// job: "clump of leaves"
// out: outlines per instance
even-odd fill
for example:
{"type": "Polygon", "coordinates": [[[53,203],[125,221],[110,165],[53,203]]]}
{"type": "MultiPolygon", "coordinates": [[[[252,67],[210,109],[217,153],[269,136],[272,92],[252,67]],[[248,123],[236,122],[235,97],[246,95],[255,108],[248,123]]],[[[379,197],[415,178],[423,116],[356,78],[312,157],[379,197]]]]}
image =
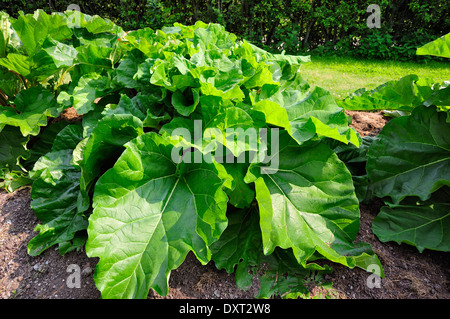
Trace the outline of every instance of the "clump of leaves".
{"type": "MultiPolygon", "coordinates": [[[[359,193],[366,199],[376,196],[383,199],[386,205],[381,210],[380,214],[374,219],[372,229],[381,241],[394,241],[415,246],[421,252],[425,249],[444,251],[450,251],[449,239],[450,233],[449,195],[450,187],[450,80],[435,84],[431,79],[422,79],[415,75],[408,75],[397,81],[390,81],[371,91],[361,89],[340,103],[344,108],[355,110],[384,110],[387,114],[397,117],[389,121],[376,138],[368,142],[367,151],[363,154],[346,146],[347,164],[354,167],[355,162],[363,163],[366,169],[355,178],[364,183],[359,183],[359,193]]],[[[417,55],[434,55],[449,58],[450,36],[446,35],[417,49],[417,55]]]]}
{"type": "MultiPolygon", "coordinates": [[[[312,272],[329,271],[317,261],[324,259],[351,267],[367,268],[380,262],[367,243],[353,243],[359,228],[359,205],[351,173],[329,145],[331,141],[343,145],[360,146],[361,138],[348,124],[347,116],[325,89],[311,89],[301,76],[301,64],[309,61],[309,57],[271,54],[245,41],[240,41],[220,25],[198,22],[192,26],[177,24],[156,31],[146,28],[125,33],[105,19],[78,14],[76,22],[71,21],[72,13],[48,15],[38,12],[33,15],[23,15],[18,19],[30,29],[43,25],[49,29],[42,38],[34,39],[29,50],[22,53],[24,61],[38,52],[48,64],[44,79],[36,75],[33,68],[21,75],[28,86],[14,97],[6,94],[7,101],[0,114],[1,135],[15,132],[17,143],[2,163],[8,170],[23,165],[23,175],[33,180],[31,204],[42,223],[37,228],[39,234],[28,243],[29,254],[36,255],[56,244],[62,254],[85,245],[88,256],[99,257],[94,277],[103,298],[145,298],[151,288],[162,295],[167,294],[169,273],[180,265],[191,250],[202,264],[215,261],[218,268],[235,271],[238,285],[244,287],[249,283],[249,271],[261,264],[269,264],[271,271],[283,273],[284,281],[268,274],[261,296],[307,296],[302,280],[312,272]],[[82,117],[82,121],[71,125],[47,124],[49,118],[72,106],[82,117]],[[21,111],[22,101],[40,101],[38,106],[21,111]],[[16,114],[28,114],[26,122],[19,121],[16,114]],[[28,140],[28,135],[37,136],[31,145],[28,140]],[[28,174],[23,164],[27,160],[28,174]]],[[[11,72],[17,53],[9,53],[0,63],[11,72]]],[[[15,30],[13,21],[12,28],[23,44],[28,39],[15,30]]]]}

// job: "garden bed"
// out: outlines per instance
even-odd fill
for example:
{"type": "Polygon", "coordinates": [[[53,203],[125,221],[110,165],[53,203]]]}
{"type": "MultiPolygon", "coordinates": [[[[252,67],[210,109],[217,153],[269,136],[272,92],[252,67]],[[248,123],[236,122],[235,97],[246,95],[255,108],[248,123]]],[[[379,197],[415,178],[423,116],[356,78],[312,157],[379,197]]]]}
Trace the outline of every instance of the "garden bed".
{"type": "MultiPolygon", "coordinates": [[[[30,190],[26,188],[11,194],[0,192],[0,298],[33,299],[95,299],[100,297],[100,292],[96,289],[93,279],[93,272],[98,258],[88,258],[84,251],[74,252],[61,256],[57,250],[52,248],[36,257],[28,256],[27,251],[27,243],[35,234],[32,229],[39,223],[30,207],[30,190]],[[69,288],[66,283],[69,275],[67,268],[71,264],[79,265],[81,273],[81,288],[69,288]]],[[[334,268],[333,272],[325,276],[325,281],[333,283],[333,296],[348,299],[382,298],[389,299],[402,299],[427,298],[450,299],[450,260],[447,253],[426,250],[421,254],[412,246],[380,242],[371,230],[372,219],[378,214],[381,204],[375,201],[368,205],[361,204],[361,226],[357,239],[371,244],[374,251],[378,256],[384,268],[385,278],[381,279],[381,288],[369,288],[367,284],[368,272],[357,268],[350,269],[340,265],[328,263],[334,268]]],[[[190,252],[184,263],[170,274],[170,291],[167,298],[202,298],[206,299],[217,298],[252,298],[257,294],[259,285],[256,279],[247,291],[237,289],[234,280],[234,275],[216,269],[212,262],[203,267],[190,252]]],[[[353,118],[353,126],[363,136],[377,134],[387,120],[380,113],[348,112],[353,118]]],[[[149,298],[162,298],[150,290],[149,298]]],[[[311,288],[313,295],[320,293],[320,289],[311,288]]]]}

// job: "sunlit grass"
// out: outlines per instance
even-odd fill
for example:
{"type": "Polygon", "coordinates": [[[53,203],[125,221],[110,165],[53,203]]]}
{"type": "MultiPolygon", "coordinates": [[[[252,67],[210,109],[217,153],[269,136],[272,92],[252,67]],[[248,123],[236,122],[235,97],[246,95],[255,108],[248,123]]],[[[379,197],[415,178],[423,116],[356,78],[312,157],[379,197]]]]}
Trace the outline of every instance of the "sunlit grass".
{"type": "Polygon", "coordinates": [[[330,91],[336,99],[343,99],[351,93],[360,88],[364,87],[368,89],[373,89],[386,82],[392,80],[397,80],[406,75],[411,74],[415,74],[422,78],[430,78],[437,82],[441,82],[445,80],[450,80],[450,62],[438,62],[432,61],[425,63],[389,61],[373,61],[342,57],[319,57],[311,56],[312,62],[303,65],[301,71],[304,78],[312,87],[319,86],[330,91]]]}

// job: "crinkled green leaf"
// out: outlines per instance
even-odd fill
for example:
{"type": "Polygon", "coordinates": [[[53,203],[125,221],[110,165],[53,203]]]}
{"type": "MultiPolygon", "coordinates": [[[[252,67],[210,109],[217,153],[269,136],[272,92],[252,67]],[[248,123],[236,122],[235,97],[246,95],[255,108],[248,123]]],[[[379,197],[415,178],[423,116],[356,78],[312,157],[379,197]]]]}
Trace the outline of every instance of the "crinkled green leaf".
{"type": "Polygon", "coordinates": [[[86,230],[88,225],[86,216],[77,210],[77,204],[80,188],[79,183],[80,169],[72,164],[72,153],[77,144],[82,138],[82,129],[80,125],[73,124],[65,127],[57,136],[52,150],[37,161],[30,175],[34,180],[31,195],[32,199],[31,206],[41,223],[36,226],[35,230],[40,232],[28,244],[28,253],[34,257],[55,244],[59,244],[61,253],[76,249],[83,245],[86,238],[82,231],[86,230]]]}
{"type": "Polygon", "coordinates": [[[113,114],[102,118],[93,130],[85,144],[82,150],[82,160],[77,162],[81,169],[80,183],[81,191],[83,198],[83,203],[80,203],[79,210],[84,211],[90,207],[89,191],[93,188],[93,184],[98,177],[113,165],[116,159],[120,156],[124,149],[124,144],[135,138],[143,133],[142,121],[130,114],[113,114]]]}
{"type": "Polygon", "coordinates": [[[97,15],[90,16],[85,14],[81,26],[85,27],[88,31],[94,34],[103,33],[111,33],[120,36],[124,35],[124,32],[121,27],[114,24],[111,20],[97,16],[97,15]]]}
{"type": "Polygon", "coordinates": [[[61,92],[58,97],[58,102],[68,107],[73,106],[78,114],[84,114],[94,109],[95,108],[94,101],[98,98],[102,96],[110,89],[111,81],[107,76],[103,76],[97,73],[90,73],[82,76],[79,80],[77,84],[73,89],[72,94],[65,91],[61,92]]]}
{"type": "Polygon", "coordinates": [[[81,68],[81,74],[93,73],[95,72],[100,73],[104,69],[112,69],[116,61],[117,57],[115,53],[116,51],[113,47],[101,46],[93,44],[89,44],[75,48],[78,52],[77,57],[77,63],[79,63],[81,68]]]}
{"type": "Polygon", "coordinates": [[[12,72],[6,71],[6,69],[0,67],[0,90],[4,92],[8,97],[13,97],[19,91],[20,87],[20,85],[18,77],[12,72]]]}
{"type": "Polygon", "coordinates": [[[44,50],[53,60],[57,68],[64,67],[68,67],[72,66],[79,52],[73,46],[69,45],[63,43],[48,39],[44,44],[44,50]]]}
{"type": "Polygon", "coordinates": [[[121,114],[125,115],[127,114],[135,116],[141,120],[145,120],[146,116],[146,110],[140,107],[140,105],[136,101],[136,96],[131,99],[126,95],[121,95],[120,99],[118,104],[110,104],[106,105],[101,114],[102,114],[103,118],[105,116],[116,114],[121,114]]]}
{"type": "Polygon", "coordinates": [[[406,243],[415,246],[421,252],[425,249],[444,251],[450,251],[450,209],[449,196],[448,191],[441,194],[441,197],[433,196],[429,201],[415,203],[411,200],[407,203],[398,205],[382,207],[380,212],[374,220],[372,226],[373,233],[383,242],[392,241],[399,243],[406,243]]]}
{"type": "Polygon", "coordinates": [[[218,239],[226,226],[226,196],[222,189],[223,181],[219,175],[215,164],[181,164],[177,166],[171,159],[173,143],[154,133],[146,133],[126,145],[127,149],[117,161],[113,168],[104,174],[96,184],[94,199],[94,211],[89,220],[87,255],[101,257],[95,272],[96,285],[102,293],[102,298],[145,298],[151,287],[164,296],[168,291],[168,277],[171,270],[177,268],[191,249],[202,263],[207,263],[211,257],[209,246],[218,239]]]}
{"type": "Polygon", "coordinates": [[[135,30],[127,33],[126,38],[127,41],[148,57],[153,58],[159,57],[159,52],[164,45],[158,41],[158,37],[155,33],[155,31],[149,28],[143,28],[145,29],[135,30]]]}
{"type": "Polygon", "coordinates": [[[14,171],[18,172],[22,172],[24,171],[20,160],[29,157],[29,151],[26,146],[29,140],[29,137],[25,137],[21,134],[20,130],[16,127],[6,125],[0,133],[0,179],[1,177],[1,171],[10,172],[14,171]]]}
{"type": "MultiPolygon", "coordinates": [[[[142,53],[136,50],[128,52],[126,57],[121,61],[119,65],[114,71],[114,81],[123,85],[129,88],[133,88],[141,90],[145,90],[149,85],[149,81],[142,80],[137,74],[139,70],[141,64],[146,63],[142,53]]],[[[147,75],[150,76],[150,74],[147,75]]]]}
{"type": "Polygon", "coordinates": [[[412,74],[404,77],[397,81],[398,80],[389,81],[370,91],[363,89],[358,90],[347,98],[340,102],[340,106],[347,110],[361,110],[365,111],[378,110],[397,110],[410,112],[415,106],[420,105],[423,100],[420,96],[420,83],[415,84],[419,79],[417,75],[412,74]]]}
{"type": "Polygon", "coordinates": [[[5,12],[0,12],[0,58],[4,58],[6,56],[10,38],[11,36],[11,29],[9,19],[9,15],[5,12]]]}
{"type": "Polygon", "coordinates": [[[255,74],[245,81],[244,86],[247,88],[259,88],[267,84],[273,84],[277,83],[272,79],[273,75],[268,68],[264,67],[258,69],[255,74]]]}
{"type": "Polygon", "coordinates": [[[238,107],[231,106],[226,108],[222,111],[218,111],[214,106],[203,100],[202,107],[202,112],[204,112],[204,117],[210,117],[205,126],[204,138],[207,139],[211,138],[213,140],[214,138],[232,152],[234,156],[238,157],[243,153],[247,151],[258,151],[260,147],[259,132],[254,125],[253,118],[244,110],[238,107]],[[210,107],[214,110],[208,109],[210,107]]]}
{"type": "Polygon", "coordinates": [[[262,251],[262,244],[261,231],[259,227],[259,215],[256,205],[248,209],[233,210],[227,214],[228,220],[228,225],[219,240],[211,245],[212,257],[217,268],[224,269],[229,273],[236,271],[235,277],[236,283],[240,289],[250,286],[253,277],[249,272],[249,267],[258,265],[259,258],[262,251]]]}
{"type": "Polygon", "coordinates": [[[392,119],[381,131],[377,140],[373,142],[368,153],[367,170],[369,179],[374,195],[381,198],[387,196],[391,197],[394,203],[398,203],[407,196],[417,196],[422,200],[428,200],[430,194],[444,185],[450,185],[450,123],[446,123],[446,113],[437,111],[435,107],[426,107],[422,106],[415,108],[411,115],[392,119]]]}
{"type": "Polygon", "coordinates": [[[86,28],[89,32],[94,34],[101,33],[110,33],[114,34],[118,36],[123,36],[124,32],[121,27],[114,24],[111,20],[100,17],[96,15],[92,16],[83,13],[79,11],[73,10],[69,10],[64,13],[67,19],[67,25],[71,28],[86,28]]]}
{"type": "Polygon", "coordinates": [[[315,142],[300,146],[286,134],[280,134],[280,151],[272,159],[278,158],[278,167],[269,167],[263,164],[252,164],[246,177],[246,182],[255,181],[256,197],[260,211],[260,223],[265,254],[271,254],[277,246],[285,249],[292,248],[295,256],[299,263],[304,266],[316,251],[329,260],[351,267],[359,266],[364,269],[368,263],[379,263],[378,258],[371,251],[370,247],[365,243],[352,244],[359,229],[359,204],[355,194],[351,176],[345,166],[329,148],[325,143],[315,142]]]}
{"type": "Polygon", "coordinates": [[[229,203],[234,206],[238,208],[245,208],[249,207],[255,198],[255,194],[254,189],[252,189],[251,185],[245,183],[244,178],[247,172],[249,166],[248,162],[244,163],[240,163],[236,161],[232,163],[227,163],[226,160],[223,164],[228,174],[229,174],[233,177],[234,185],[233,190],[226,190],[229,197],[229,203]]]}
{"type": "Polygon", "coordinates": [[[224,27],[218,24],[209,24],[208,26],[196,28],[194,31],[194,36],[193,40],[195,46],[198,46],[204,50],[211,49],[216,49],[216,48],[224,50],[231,49],[233,46],[237,38],[234,34],[227,32],[224,27]]]}
{"type": "Polygon", "coordinates": [[[342,108],[338,106],[329,92],[321,88],[317,87],[305,97],[301,91],[286,90],[281,92],[281,94],[275,94],[265,99],[261,99],[255,103],[254,108],[265,114],[267,123],[285,128],[298,143],[302,143],[311,139],[317,134],[322,137],[329,137],[345,143],[359,144],[357,133],[348,126],[347,118],[342,108]]]}
{"type": "Polygon", "coordinates": [[[49,15],[42,10],[38,10],[33,14],[24,14],[21,12],[19,17],[11,24],[22,42],[25,49],[29,56],[33,56],[42,45],[46,37],[50,37],[57,41],[65,40],[71,37],[72,33],[65,20],[63,15],[56,13],[49,15]]]}
{"type": "Polygon", "coordinates": [[[38,136],[34,138],[32,143],[30,143],[29,147],[30,151],[30,155],[27,159],[23,161],[23,165],[26,169],[31,170],[35,162],[42,156],[51,151],[54,144],[55,139],[58,133],[68,125],[71,123],[63,121],[59,121],[49,125],[41,130],[38,136]]]}
{"type": "Polygon", "coordinates": [[[447,34],[433,41],[428,43],[423,46],[418,48],[416,52],[417,55],[429,55],[450,58],[450,33],[447,34]]]}
{"type": "Polygon", "coordinates": [[[140,92],[131,99],[125,95],[122,94],[118,104],[107,104],[101,114],[105,116],[113,114],[130,114],[138,118],[143,121],[143,127],[159,128],[161,122],[165,122],[171,119],[170,115],[161,107],[159,98],[153,95],[145,95],[140,92]]]}
{"type": "Polygon", "coordinates": [[[21,54],[11,53],[9,54],[8,54],[6,58],[4,58],[0,59],[0,65],[23,76],[27,76],[31,73],[30,68],[31,70],[31,63],[30,58],[26,56],[21,54]]]}
{"type": "Polygon", "coordinates": [[[264,151],[266,146],[259,138],[260,133],[253,120],[250,114],[240,107],[229,105],[225,106],[221,98],[214,96],[202,96],[200,99],[202,118],[197,120],[176,117],[170,122],[166,124],[162,127],[160,132],[177,137],[182,137],[179,146],[188,148],[193,147],[206,154],[216,151],[215,155],[220,156],[226,154],[227,150],[237,157],[248,151],[264,151]]]}
{"type": "Polygon", "coordinates": [[[41,87],[32,87],[30,88],[19,92],[15,97],[14,101],[14,106],[8,106],[4,107],[0,106],[0,123],[19,127],[24,136],[38,134],[41,126],[47,126],[47,117],[56,117],[60,114],[61,110],[55,99],[53,94],[49,91],[41,87]]]}

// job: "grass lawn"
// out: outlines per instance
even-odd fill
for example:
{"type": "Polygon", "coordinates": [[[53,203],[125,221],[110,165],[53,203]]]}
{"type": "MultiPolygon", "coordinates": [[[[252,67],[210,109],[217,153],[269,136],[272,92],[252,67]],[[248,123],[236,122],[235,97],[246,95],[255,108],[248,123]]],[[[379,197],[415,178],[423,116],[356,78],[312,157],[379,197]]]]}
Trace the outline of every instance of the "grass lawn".
{"type": "Polygon", "coordinates": [[[386,82],[392,80],[397,80],[406,75],[411,74],[415,74],[424,78],[430,78],[437,82],[441,82],[445,80],[450,80],[450,62],[436,62],[434,61],[426,63],[403,62],[391,61],[373,61],[342,57],[323,57],[311,56],[312,63],[306,63],[302,65],[301,73],[306,81],[313,87],[318,86],[330,91],[334,97],[338,100],[344,99],[347,95],[362,87],[369,89],[373,89],[386,82]]]}

